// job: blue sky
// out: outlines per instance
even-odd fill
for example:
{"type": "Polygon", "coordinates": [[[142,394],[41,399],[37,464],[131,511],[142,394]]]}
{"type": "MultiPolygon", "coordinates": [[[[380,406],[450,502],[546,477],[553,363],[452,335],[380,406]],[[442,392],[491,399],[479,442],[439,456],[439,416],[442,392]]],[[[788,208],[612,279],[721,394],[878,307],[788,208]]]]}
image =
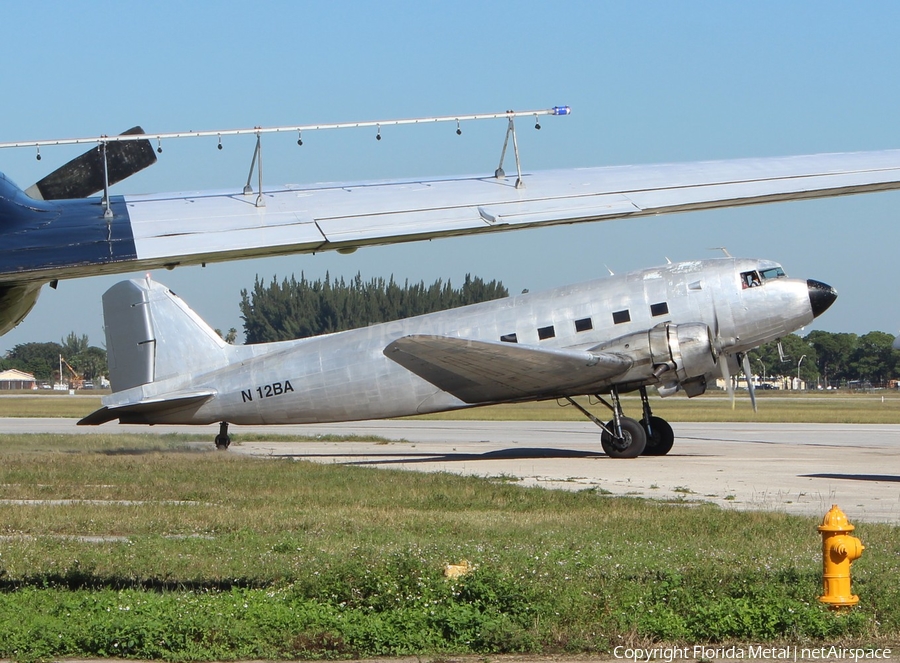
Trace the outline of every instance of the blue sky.
{"type": "MultiPolygon", "coordinates": [[[[898,85],[900,5],[895,3],[671,2],[419,2],[55,2],[3,3],[1,142],[116,133],[138,123],[151,132],[213,129],[458,114],[571,105],[572,117],[545,119],[539,133],[527,121],[517,124],[524,168],[537,169],[897,148],[900,144],[900,103],[898,85]]],[[[217,328],[240,327],[240,290],[275,275],[386,276],[428,282],[440,277],[459,284],[466,273],[502,280],[512,291],[535,290],[663,263],[719,255],[709,247],[725,246],[734,255],[777,259],[791,276],[820,279],[836,287],[841,296],[816,328],[859,333],[900,330],[897,298],[900,192],[817,200],[363,249],[349,256],[329,254],[236,262],[153,273],[217,328]]],[[[382,142],[369,129],[305,134],[302,149],[291,136],[272,137],[265,144],[265,181],[274,184],[492,172],[497,163],[506,125],[501,121],[464,125],[462,137],[450,126],[384,129],[382,142]]],[[[157,165],[117,186],[117,194],[241,186],[247,177],[253,143],[231,139],[220,153],[212,142],[192,140],[168,143],[157,165]]],[[[58,341],[72,330],[103,344],[100,296],[123,275],[62,282],[56,291],[46,289],[26,322],[0,339],[0,352],[27,341],[58,341]]],[[[0,151],[0,169],[24,188],[78,152],[46,148],[39,163],[30,150],[0,151]]]]}

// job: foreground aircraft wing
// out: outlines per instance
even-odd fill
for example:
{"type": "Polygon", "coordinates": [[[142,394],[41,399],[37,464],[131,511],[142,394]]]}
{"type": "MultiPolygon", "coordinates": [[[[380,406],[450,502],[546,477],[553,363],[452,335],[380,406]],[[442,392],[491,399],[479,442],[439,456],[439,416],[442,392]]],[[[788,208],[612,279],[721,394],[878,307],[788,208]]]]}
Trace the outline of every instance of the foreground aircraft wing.
{"type": "Polygon", "coordinates": [[[33,201],[5,179],[0,180],[0,217],[4,239],[0,254],[0,284],[51,280],[262,256],[331,250],[351,251],[359,247],[461,235],[806,198],[813,198],[900,188],[900,150],[890,151],[656,165],[592,168],[522,173],[523,187],[516,187],[517,178],[473,177],[287,187],[264,190],[263,195],[229,191],[111,197],[108,216],[99,199],[33,201]]]}
{"type": "Polygon", "coordinates": [[[115,259],[133,263],[127,269],[201,263],[256,256],[336,250],[348,252],[360,247],[460,235],[806,198],[813,198],[900,188],[900,150],[881,152],[675,164],[576,169],[522,174],[523,187],[516,188],[516,178],[474,177],[292,187],[265,191],[261,199],[265,206],[256,206],[257,196],[231,192],[123,197],[115,219],[123,227],[115,259]]]}
{"type": "Polygon", "coordinates": [[[384,350],[385,356],[441,389],[450,393],[466,403],[482,403],[548,396],[552,396],[624,373],[632,364],[632,360],[619,354],[538,348],[502,342],[480,341],[442,336],[410,335],[390,343],[384,350]]]}
{"type": "MultiPolygon", "coordinates": [[[[274,187],[258,184],[226,190],[77,199],[119,169],[89,169],[41,201],[29,196],[0,174],[0,334],[17,324],[34,304],[42,283],[63,279],[264,256],[335,250],[348,253],[360,247],[479,233],[797,199],[823,197],[900,188],[900,150],[869,152],[526,172],[509,177],[500,175],[274,187]],[[66,190],[71,198],[58,199],[66,190]]],[[[117,141],[140,140],[143,146],[125,163],[126,173],[149,160],[147,140],[183,136],[175,133],[102,137],[101,158],[112,159],[111,145],[117,141]]],[[[508,113],[511,129],[513,115],[569,114],[565,106],[548,111],[508,113]]],[[[2,148],[62,144],[65,140],[6,144],[2,148]]],[[[256,133],[258,153],[260,128],[229,133],[256,133]]],[[[66,175],[81,172],[74,161],[66,175]]]]}

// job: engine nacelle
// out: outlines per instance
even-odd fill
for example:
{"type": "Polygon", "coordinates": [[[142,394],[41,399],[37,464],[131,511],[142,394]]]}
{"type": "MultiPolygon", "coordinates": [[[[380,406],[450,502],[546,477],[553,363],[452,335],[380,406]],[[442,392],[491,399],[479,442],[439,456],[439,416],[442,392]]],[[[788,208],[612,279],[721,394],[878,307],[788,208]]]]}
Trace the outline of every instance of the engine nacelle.
{"type": "Polygon", "coordinates": [[[40,293],[42,283],[14,283],[0,286],[0,334],[3,334],[17,326],[34,306],[40,293]]]}
{"type": "Polygon", "coordinates": [[[590,351],[600,351],[626,355],[634,360],[632,367],[619,382],[624,383],[638,382],[645,384],[657,382],[674,383],[690,383],[715,370],[717,361],[711,330],[705,323],[691,323],[678,325],[662,322],[648,331],[630,334],[593,348],[590,351]]]}
{"type": "MultiPolygon", "coordinates": [[[[711,331],[708,325],[701,323],[691,323],[679,325],[665,325],[670,368],[674,368],[679,381],[685,381],[691,378],[700,377],[712,372],[716,367],[717,359],[711,331]]],[[[659,355],[654,354],[654,363],[659,355]]],[[[650,330],[651,334],[660,326],[650,330]]]]}

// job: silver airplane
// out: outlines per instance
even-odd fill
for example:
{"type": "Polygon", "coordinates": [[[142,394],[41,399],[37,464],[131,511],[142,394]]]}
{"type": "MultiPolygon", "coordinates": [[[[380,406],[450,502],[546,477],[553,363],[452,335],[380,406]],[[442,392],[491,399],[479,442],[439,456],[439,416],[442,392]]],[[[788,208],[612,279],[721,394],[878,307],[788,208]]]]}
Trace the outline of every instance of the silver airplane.
{"type": "Polygon", "coordinates": [[[704,393],[711,378],[722,375],[730,386],[730,363],[741,364],[749,377],[747,351],[801,328],[830,307],[837,295],[832,287],[818,281],[787,278],[780,264],[768,260],[728,258],[670,264],[534,294],[527,294],[363,328],[299,340],[244,346],[228,345],[173,292],[151,279],[122,281],[103,294],[103,305],[112,394],[103,398],[103,407],[78,422],[90,426],[114,420],[131,424],[221,424],[215,445],[223,449],[229,445],[228,424],[286,424],[336,422],[396,417],[500,403],[553,399],[567,400],[600,426],[602,448],[616,459],[668,453],[675,437],[668,422],[652,414],[646,388],[654,385],[663,398],[683,390],[689,398],[704,393]],[[618,394],[638,389],[643,407],[640,421],[624,416],[618,394]],[[572,399],[580,395],[593,395],[610,410],[612,419],[605,423],[572,399]]]}
{"type": "Polygon", "coordinates": [[[360,247],[445,237],[789,200],[835,196],[900,188],[900,150],[540,171],[522,170],[513,121],[517,117],[569,115],[569,107],[557,106],[550,109],[495,114],[221,131],[144,134],[138,126],[120,136],[0,143],[0,148],[48,148],[55,145],[89,143],[98,146],[23,191],[0,173],[0,335],[17,325],[33,307],[44,284],[67,279],[265,256],[328,251],[351,252],[360,247]],[[382,128],[389,125],[465,120],[506,118],[508,126],[498,169],[480,175],[386,181],[274,186],[262,183],[262,133],[290,132],[297,134],[323,128],[361,127],[382,128]],[[156,161],[152,143],[188,137],[226,137],[254,133],[257,140],[246,185],[224,190],[138,195],[110,195],[109,187],[156,161]],[[516,175],[507,177],[502,164],[510,141],[514,147],[516,175]]]}

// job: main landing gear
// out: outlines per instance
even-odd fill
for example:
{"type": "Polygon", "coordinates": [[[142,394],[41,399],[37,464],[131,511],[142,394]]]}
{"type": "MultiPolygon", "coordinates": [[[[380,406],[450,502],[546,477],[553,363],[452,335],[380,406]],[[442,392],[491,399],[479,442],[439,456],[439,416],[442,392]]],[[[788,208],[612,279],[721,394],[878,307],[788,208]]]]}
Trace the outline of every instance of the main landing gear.
{"type": "Polygon", "coordinates": [[[231,439],[228,433],[228,422],[223,421],[220,424],[219,434],[215,438],[215,445],[217,450],[227,450],[231,443],[231,439]]]}
{"type": "Polygon", "coordinates": [[[645,387],[640,387],[643,417],[640,421],[624,416],[617,389],[613,387],[611,393],[612,404],[608,402],[599,395],[594,396],[613,412],[613,419],[605,423],[567,396],[566,400],[584,414],[602,429],[601,444],[607,455],[613,458],[635,458],[640,455],[662,456],[668,453],[674,444],[674,432],[667,421],[652,414],[645,387]]]}

